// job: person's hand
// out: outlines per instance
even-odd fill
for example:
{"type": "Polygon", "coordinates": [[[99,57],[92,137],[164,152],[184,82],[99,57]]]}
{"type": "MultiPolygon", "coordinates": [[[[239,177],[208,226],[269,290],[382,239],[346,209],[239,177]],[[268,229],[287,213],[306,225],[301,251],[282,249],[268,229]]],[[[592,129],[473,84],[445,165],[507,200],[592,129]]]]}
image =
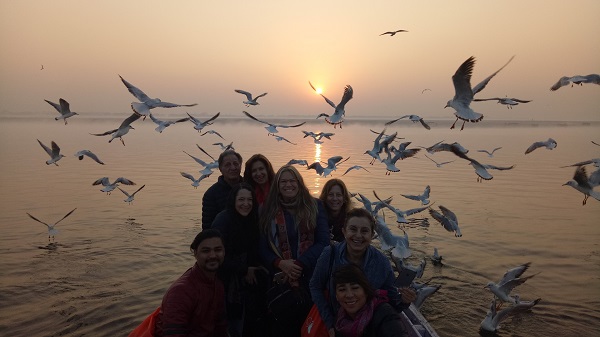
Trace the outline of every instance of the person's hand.
{"type": "Polygon", "coordinates": [[[293,259],[289,259],[287,260],[281,260],[278,267],[292,280],[296,280],[300,278],[302,272],[302,268],[296,264],[295,264],[293,259]]]}
{"type": "Polygon", "coordinates": [[[400,288],[399,290],[399,294],[400,292],[402,302],[406,303],[410,303],[416,300],[416,292],[411,288],[400,288]]]}
{"type": "Polygon", "coordinates": [[[248,269],[247,273],[244,278],[247,284],[256,284],[257,282],[255,271],[259,268],[257,267],[248,267],[248,269]]]}
{"type": "Polygon", "coordinates": [[[330,328],[329,330],[328,328],[329,337],[335,337],[335,332],[334,328],[330,328]]]}

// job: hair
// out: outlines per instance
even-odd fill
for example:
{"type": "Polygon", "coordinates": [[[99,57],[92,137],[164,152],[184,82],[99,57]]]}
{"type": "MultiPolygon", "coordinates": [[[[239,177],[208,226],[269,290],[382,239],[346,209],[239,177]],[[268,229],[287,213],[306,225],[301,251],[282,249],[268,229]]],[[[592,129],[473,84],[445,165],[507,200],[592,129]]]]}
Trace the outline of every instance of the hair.
{"type": "Polygon", "coordinates": [[[350,219],[354,217],[365,218],[369,221],[372,232],[375,233],[375,220],[373,216],[369,211],[364,208],[357,207],[352,209],[346,214],[346,220],[344,224],[344,228],[346,228],[349,220],[350,219]]]}
{"type": "Polygon", "coordinates": [[[327,197],[333,187],[339,186],[342,192],[343,196],[343,203],[344,201],[343,207],[341,210],[342,213],[347,214],[351,208],[351,202],[350,195],[346,186],[344,182],[339,179],[334,178],[327,181],[324,186],[320,195],[319,198],[323,203],[329,214],[330,209],[327,203],[327,197]]]}
{"type": "Polygon", "coordinates": [[[235,155],[241,164],[243,160],[241,155],[237,152],[235,150],[229,149],[230,150],[226,150],[221,153],[218,158],[219,170],[221,170],[222,166],[223,160],[226,156],[233,155],[235,155]]]}
{"type": "Polygon", "coordinates": [[[248,159],[245,165],[243,176],[245,182],[249,183],[251,186],[255,187],[256,185],[252,178],[252,167],[254,163],[259,161],[263,163],[265,167],[267,172],[268,182],[272,184],[275,174],[273,167],[271,163],[264,155],[260,154],[255,154],[248,159]]]}
{"type": "Polygon", "coordinates": [[[334,287],[338,288],[337,285],[346,283],[357,284],[364,290],[367,296],[367,301],[368,301],[375,297],[375,290],[370,283],[367,277],[361,268],[356,265],[352,264],[348,264],[340,267],[334,271],[332,275],[334,287]]]}
{"type": "Polygon", "coordinates": [[[249,216],[255,216],[258,212],[258,205],[256,199],[255,193],[253,188],[249,183],[243,182],[238,184],[234,184],[228,196],[226,208],[232,210],[237,214],[237,211],[235,210],[235,206],[238,192],[241,190],[246,190],[250,191],[252,198],[252,210],[249,216]]]}
{"type": "Polygon", "coordinates": [[[306,186],[302,177],[295,167],[288,165],[284,165],[278,170],[272,183],[271,184],[268,196],[263,206],[263,211],[261,212],[260,225],[264,234],[270,234],[271,221],[275,218],[277,210],[280,205],[280,186],[279,182],[282,174],[286,172],[290,172],[298,182],[298,191],[295,215],[300,219],[307,219],[309,229],[312,229],[316,227],[317,212],[318,212],[316,200],[311,196],[310,192],[306,186]]]}
{"type": "Polygon", "coordinates": [[[190,252],[195,253],[200,243],[207,239],[214,238],[219,238],[223,244],[223,239],[222,235],[218,230],[214,229],[206,229],[197,234],[190,246],[190,252]]]}

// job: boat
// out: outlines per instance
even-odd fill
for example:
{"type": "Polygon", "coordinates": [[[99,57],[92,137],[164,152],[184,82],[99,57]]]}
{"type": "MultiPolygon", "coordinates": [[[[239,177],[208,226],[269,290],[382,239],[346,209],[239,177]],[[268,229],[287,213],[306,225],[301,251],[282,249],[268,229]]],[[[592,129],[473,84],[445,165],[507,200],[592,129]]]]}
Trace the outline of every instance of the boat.
{"type": "Polygon", "coordinates": [[[412,304],[400,314],[403,322],[408,333],[408,337],[440,337],[434,329],[420,312],[418,308],[414,304],[410,303],[412,304]]]}

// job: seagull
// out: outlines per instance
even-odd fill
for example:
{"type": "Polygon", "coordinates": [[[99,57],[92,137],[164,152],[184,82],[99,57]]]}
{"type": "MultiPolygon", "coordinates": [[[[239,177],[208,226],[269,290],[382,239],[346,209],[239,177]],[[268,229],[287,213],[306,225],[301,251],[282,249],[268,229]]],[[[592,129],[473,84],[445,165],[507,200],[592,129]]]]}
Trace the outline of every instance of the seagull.
{"type": "Polygon", "coordinates": [[[600,201],[600,192],[592,190],[594,187],[600,185],[600,169],[595,171],[589,178],[586,172],[585,166],[578,166],[572,179],[562,185],[570,186],[585,195],[582,204],[585,205],[587,200],[590,196],[595,199],[600,201]]]}
{"type": "Polygon", "coordinates": [[[247,112],[243,111],[244,114],[248,117],[256,121],[268,125],[264,128],[268,131],[268,135],[273,135],[278,132],[277,127],[283,128],[298,127],[303,125],[307,122],[303,122],[298,124],[291,125],[275,124],[268,122],[260,120],[256,118],[247,112]]]}
{"type": "Polygon", "coordinates": [[[590,142],[593,143],[595,145],[600,146],[600,144],[593,141],[590,142]]]}
{"type": "Polygon", "coordinates": [[[486,164],[481,163],[476,160],[469,157],[461,151],[459,147],[455,146],[451,146],[451,151],[457,156],[464,159],[469,161],[471,166],[475,169],[475,172],[477,176],[477,181],[480,182],[483,180],[490,180],[494,178],[488,171],[488,169],[505,170],[509,170],[514,168],[514,165],[507,167],[503,167],[486,164]]]}
{"type": "Polygon", "coordinates": [[[326,177],[332,173],[330,172],[337,170],[337,166],[342,163],[348,160],[350,158],[349,157],[345,159],[341,156],[332,156],[334,157],[330,157],[327,161],[327,166],[323,167],[320,162],[315,162],[308,166],[307,169],[314,169],[317,173],[319,175],[326,177]]]}
{"type": "Polygon", "coordinates": [[[112,134],[111,138],[108,142],[112,142],[115,138],[119,138],[124,146],[126,145],[121,137],[128,133],[130,129],[134,129],[130,124],[136,120],[140,118],[140,114],[134,113],[132,115],[125,119],[117,129],[107,131],[103,133],[99,134],[92,134],[90,135],[101,136],[112,134]]]}
{"type": "Polygon", "coordinates": [[[181,175],[186,178],[190,179],[192,182],[191,186],[192,185],[196,190],[201,181],[210,176],[210,174],[203,174],[197,179],[194,178],[191,174],[184,172],[180,172],[181,175]]]}
{"type": "Polygon", "coordinates": [[[425,154],[425,156],[433,162],[435,163],[438,168],[444,166],[442,165],[448,164],[454,162],[454,160],[450,161],[440,162],[439,163],[430,157],[425,154]]]}
{"type": "Polygon", "coordinates": [[[526,149],[525,154],[526,154],[530,153],[538,148],[542,147],[546,147],[547,149],[551,150],[557,147],[557,143],[554,139],[550,138],[548,140],[535,142],[526,149]]]}
{"type": "Polygon", "coordinates": [[[492,150],[490,151],[484,149],[478,150],[476,151],[481,152],[487,153],[489,158],[493,157],[494,153],[498,150],[502,149],[502,147],[497,147],[492,150]]]}
{"type": "Polygon", "coordinates": [[[43,70],[44,68],[43,64],[42,66],[41,64],[41,69],[39,70],[43,70]]]}
{"type": "Polygon", "coordinates": [[[315,144],[321,144],[324,142],[320,139],[325,138],[331,140],[331,137],[335,135],[334,133],[322,132],[315,133],[311,131],[307,131],[301,130],[304,134],[303,138],[309,137],[309,136],[313,138],[315,144]]]}
{"type": "Polygon", "coordinates": [[[576,75],[572,77],[565,76],[560,78],[550,89],[551,91],[555,91],[562,87],[568,85],[570,82],[572,87],[574,84],[583,85],[583,83],[587,83],[600,84],[600,75],[596,74],[591,74],[583,76],[581,75],[576,75]]]}
{"type": "Polygon", "coordinates": [[[388,197],[387,199],[381,200],[380,199],[375,193],[375,195],[378,200],[379,201],[372,202],[366,197],[360,193],[357,193],[358,197],[354,196],[356,200],[357,200],[362,203],[364,208],[366,209],[374,215],[377,214],[380,209],[384,207],[384,203],[388,203],[392,201],[392,197],[388,197]]]}
{"type": "Polygon", "coordinates": [[[257,96],[258,97],[253,98],[251,93],[243,90],[235,89],[234,91],[241,94],[245,95],[247,99],[247,101],[243,101],[243,102],[247,108],[248,107],[251,105],[258,105],[260,104],[256,101],[261,97],[265,96],[268,94],[266,92],[262,94],[257,96]]]}
{"type": "Polygon", "coordinates": [[[215,169],[219,167],[218,160],[216,160],[197,144],[196,144],[199,149],[213,160],[212,162],[206,162],[196,157],[195,157],[184,151],[183,152],[187,154],[189,156],[196,161],[196,162],[204,167],[204,169],[200,171],[201,174],[206,175],[210,175],[213,171],[215,169]]]}
{"type": "MultiPolygon", "coordinates": [[[[372,166],[376,159],[377,160],[382,161],[382,160],[379,154],[397,137],[397,131],[391,135],[386,137],[383,141],[381,140],[385,133],[386,128],[380,133],[378,135],[373,142],[373,146],[371,150],[367,150],[364,154],[367,154],[373,158],[370,163],[372,166]]],[[[389,150],[388,153],[389,156],[389,150]]]]}
{"type": "Polygon", "coordinates": [[[163,132],[165,128],[169,127],[171,125],[189,120],[189,118],[183,118],[175,120],[171,120],[165,121],[157,119],[152,113],[148,113],[152,121],[158,125],[155,129],[157,132],[161,133],[163,132]]]}
{"type": "Polygon", "coordinates": [[[214,145],[219,146],[222,151],[225,151],[230,149],[233,150],[234,148],[232,144],[234,143],[232,142],[229,144],[225,145],[225,144],[221,142],[211,144],[214,145]]]}
{"type": "Polygon", "coordinates": [[[286,166],[298,164],[300,165],[307,166],[307,168],[309,164],[308,163],[306,160],[296,159],[291,159],[286,165],[286,166]]]}
{"type": "Polygon", "coordinates": [[[425,300],[426,299],[430,296],[438,291],[442,286],[440,285],[434,285],[432,286],[424,286],[420,288],[416,289],[416,298],[413,302],[414,305],[419,309],[421,308],[425,300]]]}
{"type": "Polygon", "coordinates": [[[110,183],[108,177],[102,177],[93,182],[93,186],[102,184],[105,187],[101,189],[102,192],[106,192],[108,196],[109,195],[110,195],[112,191],[116,188],[119,183],[121,183],[125,185],[136,185],[134,182],[126,178],[122,177],[117,178],[113,183],[110,183]]]}
{"type": "Polygon", "coordinates": [[[431,186],[427,185],[424,190],[424,192],[420,195],[410,195],[400,194],[404,197],[413,200],[420,201],[422,205],[426,205],[430,203],[429,199],[430,191],[430,187],[431,186]]]}
{"type": "Polygon", "coordinates": [[[130,93],[141,102],[132,102],[131,107],[134,112],[140,116],[144,116],[145,117],[149,115],[151,109],[159,107],[165,108],[182,107],[189,107],[196,106],[198,103],[190,104],[178,104],[166,102],[161,101],[159,98],[151,98],[145,94],[142,90],[134,86],[119,75],[123,83],[127,88],[130,93]]]}
{"type": "Polygon", "coordinates": [[[297,145],[298,144],[294,143],[283,137],[278,135],[274,135],[273,133],[273,135],[277,141],[284,141],[289,143],[293,145],[297,145]]]}
{"type": "Polygon", "coordinates": [[[87,156],[92,159],[96,162],[102,165],[106,164],[100,160],[94,153],[89,150],[82,150],[75,153],[76,158],[77,156],[79,160],[83,160],[84,156],[87,156]]]}
{"type": "Polygon", "coordinates": [[[531,263],[525,263],[525,264],[512,268],[506,271],[501,280],[497,284],[491,281],[486,284],[485,289],[489,289],[494,295],[497,298],[504,302],[508,302],[514,304],[516,303],[515,299],[509,295],[512,290],[519,285],[523,284],[525,282],[529,279],[537,275],[537,273],[526,277],[520,277],[529,267],[531,263]]]}
{"type": "Polygon", "coordinates": [[[370,171],[369,171],[365,168],[359,165],[355,165],[347,169],[345,173],[341,175],[343,176],[345,175],[352,170],[358,170],[362,169],[370,173],[370,171]]]}
{"type": "Polygon", "coordinates": [[[397,30],[395,31],[388,31],[381,34],[380,35],[380,36],[388,34],[390,35],[390,37],[395,35],[396,33],[403,32],[409,32],[406,30],[397,30]]]}
{"type": "MultiPolygon", "coordinates": [[[[334,129],[338,124],[342,128],[343,117],[345,116],[345,106],[353,97],[353,88],[349,85],[345,85],[344,92],[342,98],[340,102],[337,106],[330,100],[322,94],[318,94],[325,99],[325,101],[335,109],[334,113],[331,115],[324,113],[317,116],[317,118],[324,116],[326,122],[334,126],[334,129]]],[[[309,84],[313,90],[317,91],[309,80],[309,84]]]]}
{"type": "Polygon", "coordinates": [[[57,166],[58,166],[57,162],[63,157],[66,157],[62,154],[60,154],[60,147],[53,141],[51,141],[51,145],[52,149],[49,148],[40,141],[37,139],[38,142],[50,157],[50,159],[46,161],[47,166],[48,165],[53,164],[57,166]]]}
{"type": "Polygon", "coordinates": [[[407,233],[403,230],[405,236],[398,236],[393,234],[386,223],[383,217],[378,214],[375,218],[375,231],[377,232],[379,239],[381,243],[381,249],[385,251],[389,251],[392,256],[402,259],[406,258],[412,255],[412,253],[409,247],[409,239],[407,233]]]}
{"type": "Polygon", "coordinates": [[[396,216],[396,222],[400,224],[405,224],[409,222],[406,218],[406,216],[409,216],[414,214],[419,213],[429,208],[430,207],[422,207],[410,209],[409,210],[403,211],[378,198],[378,200],[382,202],[383,203],[383,207],[385,207],[391,210],[396,216]]]}
{"type": "Polygon", "coordinates": [[[480,324],[480,329],[484,331],[491,332],[495,332],[499,329],[500,323],[506,319],[513,311],[514,306],[507,307],[498,312],[497,311],[495,297],[491,303],[490,308],[487,313],[486,316],[480,324]]]}
{"type": "Polygon", "coordinates": [[[213,124],[211,122],[217,118],[220,114],[220,112],[219,112],[209,119],[205,121],[204,122],[194,117],[188,113],[186,114],[189,116],[189,120],[194,124],[194,129],[200,132],[205,126],[213,124]]]}
{"type": "Polygon", "coordinates": [[[128,202],[130,205],[134,200],[135,194],[145,187],[145,185],[143,185],[138,189],[134,192],[135,193],[130,194],[119,187],[117,186],[118,189],[128,197],[124,200],[124,202],[128,202]]]}
{"type": "Polygon", "coordinates": [[[449,232],[453,232],[455,235],[455,237],[462,237],[462,234],[458,225],[458,221],[456,215],[451,211],[447,208],[442,205],[438,206],[441,211],[441,213],[434,209],[429,208],[429,212],[432,217],[437,221],[449,232]]]}
{"type": "Polygon", "coordinates": [[[506,105],[508,109],[512,109],[512,106],[516,106],[520,103],[528,103],[532,101],[530,100],[523,100],[515,98],[507,98],[509,97],[501,98],[495,97],[495,98],[475,99],[472,100],[475,101],[482,101],[497,100],[497,103],[499,103],[503,105],[506,105]]]}
{"type": "Polygon", "coordinates": [[[475,123],[481,121],[483,118],[483,114],[474,111],[470,108],[470,104],[476,94],[485,88],[489,82],[494,76],[511,62],[514,56],[510,58],[508,62],[498,70],[478,84],[472,88],[471,85],[471,77],[474,65],[475,65],[475,58],[472,56],[463,62],[452,77],[455,90],[455,95],[452,99],[448,101],[445,107],[452,107],[455,111],[456,120],[452,125],[450,129],[454,128],[456,123],[459,119],[463,120],[462,131],[466,121],[475,123]]]}
{"type": "Polygon", "coordinates": [[[207,134],[214,134],[221,138],[221,139],[225,140],[225,139],[221,134],[214,130],[209,130],[205,132],[200,135],[203,136],[207,134]]]}
{"type": "Polygon", "coordinates": [[[532,301],[521,301],[519,294],[516,294],[512,297],[515,299],[515,303],[513,306],[513,312],[520,312],[529,310],[539,303],[541,300],[541,298],[537,298],[536,300],[532,301]]]}
{"type": "Polygon", "coordinates": [[[55,120],[63,119],[64,120],[64,124],[67,125],[67,118],[77,115],[78,115],[78,113],[70,111],[70,106],[68,102],[62,98],[59,99],[59,104],[46,100],[45,101],[51,105],[59,112],[61,116],[57,117],[55,117],[55,120]]]}
{"type": "Polygon", "coordinates": [[[405,115],[396,119],[390,121],[385,123],[385,125],[389,125],[401,119],[407,118],[413,122],[414,123],[420,122],[423,127],[428,130],[432,129],[431,128],[423,119],[423,118],[417,115],[411,114],[409,115],[405,115]]]}
{"type": "Polygon", "coordinates": [[[399,155],[395,155],[393,158],[391,155],[392,151],[387,151],[388,156],[384,159],[382,161],[386,166],[386,175],[391,175],[392,172],[398,172],[401,170],[394,164],[402,157],[399,155]]]}
{"type": "Polygon", "coordinates": [[[432,90],[428,88],[424,88],[426,89],[423,89],[421,93],[423,94],[424,92],[428,91],[432,91],[432,90]]]}
{"type": "Polygon", "coordinates": [[[57,233],[58,235],[58,230],[54,228],[57,224],[66,218],[74,212],[77,208],[74,209],[68,213],[62,218],[53,224],[49,224],[42,221],[36,218],[30,214],[26,212],[27,215],[34,220],[43,224],[47,226],[48,229],[49,241],[51,236],[54,241],[54,237],[57,233]]]}
{"type": "Polygon", "coordinates": [[[592,164],[596,167],[600,167],[600,158],[595,158],[593,159],[584,161],[576,163],[571,165],[563,166],[560,168],[571,167],[577,167],[592,164]]]}
{"type": "Polygon", "coordinates": [[[432,256],[431,257],[432,263],[435,265],[442,265],[442,261],[443,257],[440,255],[439,254],[438,250],[435,246],[434,249],[434,251],[432,256]]]}
{"type": "Polygon", "coordinates": [[[437,152],[445,151],[452,152],[453,150],[457,150],[464,154],[468,154],[469,150],[465,148],[457,142],[451,143],[443,143],[443,141],[441,141],[427,148],[423,147],[428,153],[433,154],[437,152]]]}

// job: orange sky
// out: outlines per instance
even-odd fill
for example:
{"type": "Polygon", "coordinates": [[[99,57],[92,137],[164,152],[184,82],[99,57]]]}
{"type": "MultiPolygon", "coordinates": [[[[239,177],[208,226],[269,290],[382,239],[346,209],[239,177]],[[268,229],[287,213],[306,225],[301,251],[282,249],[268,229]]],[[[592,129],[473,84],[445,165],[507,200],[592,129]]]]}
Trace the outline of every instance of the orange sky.
{"type": "Polygon", "coordinates": [[[44,100],[58,101],[59,96],[70,102],[72,111],[93,115],[104,113],[128,114],[133,97],[119,80],[118,74],[151,96],[175,103],[199,103],[196,107],[155,111],[158,116],[184,116],[186,111],[196,115],[220,113],[224,116],[242,116],[244,97],[232,90],[243,89],[257,94],[268,92],[260,101],[261,105],[248,108],[256,116],[279,115],[299,115],[311,117],[333,110],[309,88],[308,81],[323,88],[325,95],[337,104],[347,83],[354,87],[354,98],[346,107],[346,117],[419,115],[427,119],[453,119],[452,110],[442,108],[454,93],[451,77],[462,62],[472,55],[477,59],[472,78],[473,85],[497,70],[514,54],[515,58],[477,97],[511,97],[534,100],[510,110],[493,102],[472,103],[473,107],[488,119],[541,120],[600,120],[600,87],[592,84],[550,92],[549,87],[564,75],[600,73],[600,1],[352,1],[63,1],[0,1],[0,115],[24,112],[56,114],[44,100]],[[379,36],[382,32],[399,29],[409,30],[393,37],[379,36]]]}

